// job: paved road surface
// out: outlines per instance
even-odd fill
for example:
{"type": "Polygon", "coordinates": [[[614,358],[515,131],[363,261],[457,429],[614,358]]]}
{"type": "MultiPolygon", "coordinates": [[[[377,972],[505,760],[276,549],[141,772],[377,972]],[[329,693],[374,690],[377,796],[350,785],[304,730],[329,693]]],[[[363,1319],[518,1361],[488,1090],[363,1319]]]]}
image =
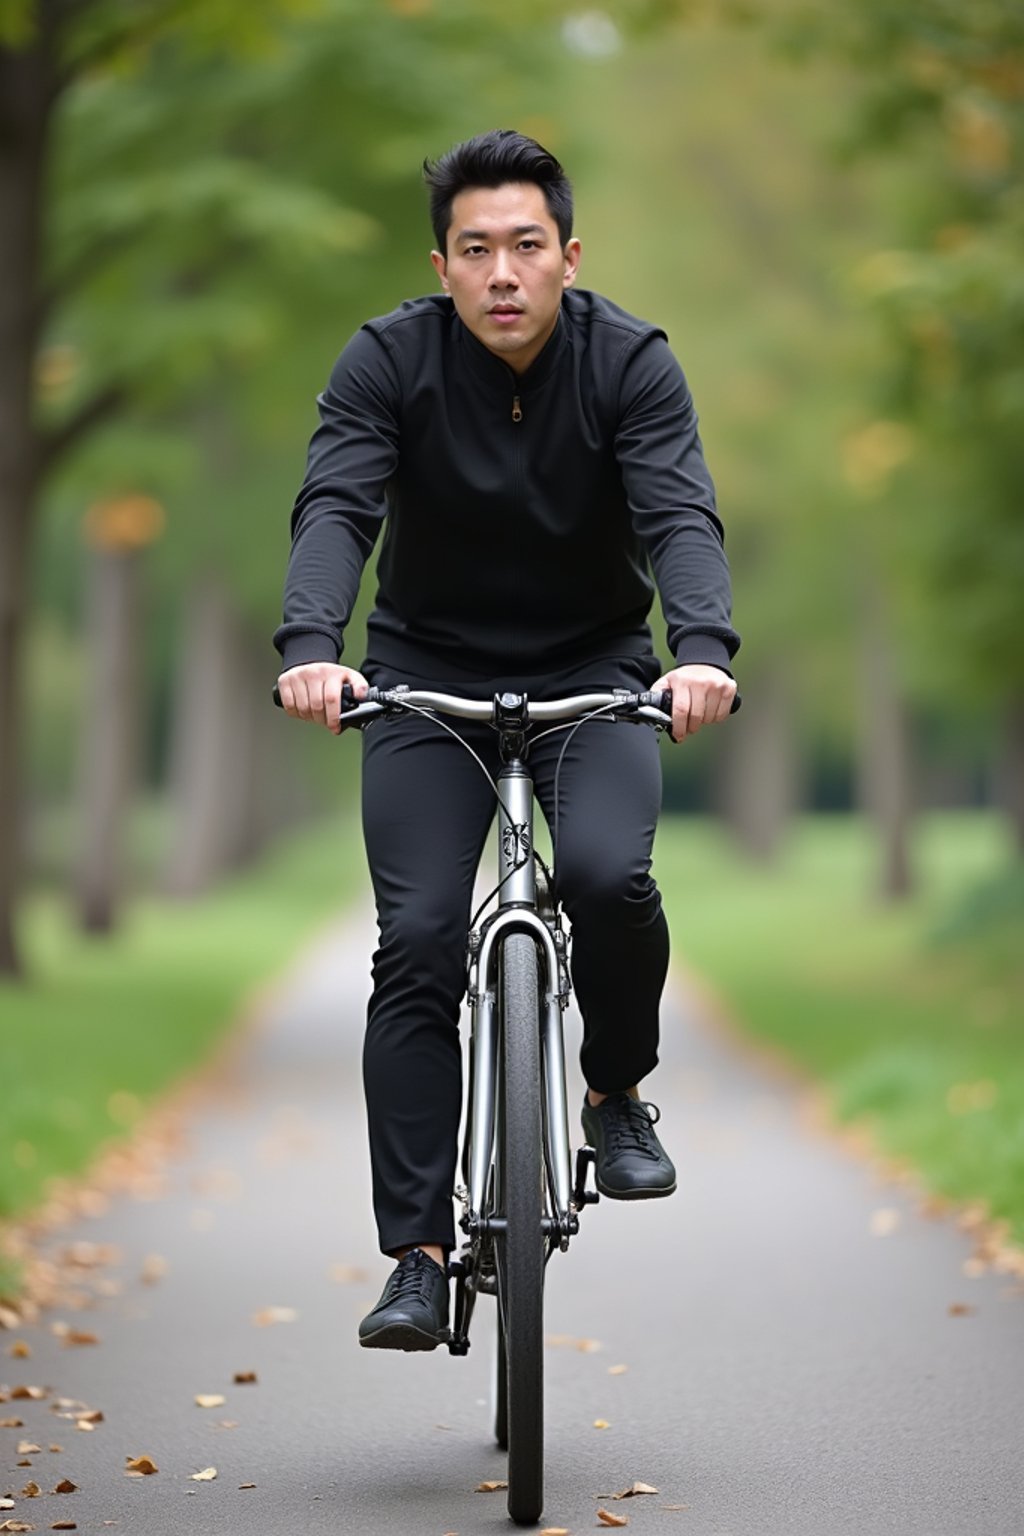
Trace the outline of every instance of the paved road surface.
{"type": "MultiPolygon", "coordinates": [[[[641,1479],[660,1492],[603,1506],[629,1516],[631,1532],[700,1536],[1017,1536],[1024,1530],[1024,1297],[1002,1276],[965,1277],[970,1241],[950,1222],[923,1219],[912,1202],[828,1140],[802,1128],[791,1089],[763,1073],[694,1017],[692,1002],[678,990],[667,1024],[663,1066],[648,1088],[663,1108],[665,1139],[681,1170],[680,1191],[671,1201],[588,1209],[577,1245],[549,1270],[547,1526],[596,1530],[598,1500],[641,1479]]],[[[117,1244],[122,1260],[84,1278],[123,1279],[124,1291],[65,1321],[97,1332],[99,1345],[67,1348],[43,1325],[21,1331],[34,1350],[30,1360],[6,1359],[11,1334],[0,1334],[0,1380],[49,1386],[51,1399],[0,1403],[0,1416],[22,1417],[23,1429],[0,1429],[0,1490],[72,1479],[79,1492],[18,1500],[11,1515],[45,1531],[64,1518],[85,1532],[118,1529],[144,1536],[357,1533],[361,1536],[479,1536],[508,1529],[502,1494],[472,1491],[504,1470],[489,1437],[490,1317],[466,1360],[359,1351],[355,1323],[375,1298],[389,1266],[374,1252],[358,1062],[369,931],[357,923],[329,934],[273,998],[232,1071],[227,1093],[196,1110],[185,1152],[169,1166],[167,1193],[153,1201],[124,1198],[56,1240],[117,1244]],[[53,1393],[102,1409],[105,1419],[89,1434],[52,1414],[53,1393]],[[122,1475],[126,1455],[153,1456],[160,1472],[133,1480],[122,1475]],[[166,1278],[148,1287],[137,1278],[146,1254],[167,1258],[166,1278]],[[251,1318],[269,1306],[295,1309],[295,1320],[257,1327],[251,1318]],[[197,1393],[223,1393],[224,1407],[195,1407],[197,1393]],[[17,1467],[22,1436],[44,1448],[17,1467]],[[194,1483],[190,1474],[212,1465],[217,1481],[194,1483]],[[257,1384],[234,1385],[241,1370],[256,1370],[257,1384]]]]}

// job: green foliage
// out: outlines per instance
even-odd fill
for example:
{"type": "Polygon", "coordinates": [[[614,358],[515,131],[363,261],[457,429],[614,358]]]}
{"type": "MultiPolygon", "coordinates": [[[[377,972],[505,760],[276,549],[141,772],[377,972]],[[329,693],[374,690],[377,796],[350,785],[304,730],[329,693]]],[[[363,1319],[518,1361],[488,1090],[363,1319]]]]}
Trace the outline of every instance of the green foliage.
{"type": "Polygon", "coordinates": [[[49,1177],[77,1173],[100,1146],[124,1129],[124,1097],[142,1107],[202,1059],[254,995],[253,990],[275,973],[319,923],[359,888],[361,864],[355,823],[347,819],[304,835],[210,897],[184,905],[154,900],[135,905],[123,930],[101,945],[77,932],[67,908],[54,897],[33,899],[23,914],[24,940],[34,979],[32,988],[0,981],[0,1078],[4,1085],[4,1113],[0,1133],[0,1216],[11,1214],[38,1199],[49,1177]]]}
{"type": "Polygon", "coordinates": [[[1021,1049],[1024,993],[1018,946],[999,952],[989,944],[997,905],[976,893],[986,890],[1020,893],[1018,879],[1007,875],[1004,834],[996,819],[976,816],[930,818],[920,830],[914,855],[926,872],[928,893],[899,911],[870,905],[871,847],[856,819],[804,821],[779,867],[759,875],[742,866],[721,832],[693,823],[665,823],[659,830],[654,863],[682,958],[711,981],[745,1031],[780,1048],[827,1087],[840,1120],[866,1119],[884,1150],[915,1165],[932,1188],[957,1200],[985,1199],[994,1215],[1011,1219],[1018,1242],[1024,1239],[1024,1061],[1021,1049]],[[973,926],[957,918],[955,941],[950,916],[982,901],[984,918],[973,926]],[[700,867],[700,901],[694,898],[693,868],[700,867]]]}

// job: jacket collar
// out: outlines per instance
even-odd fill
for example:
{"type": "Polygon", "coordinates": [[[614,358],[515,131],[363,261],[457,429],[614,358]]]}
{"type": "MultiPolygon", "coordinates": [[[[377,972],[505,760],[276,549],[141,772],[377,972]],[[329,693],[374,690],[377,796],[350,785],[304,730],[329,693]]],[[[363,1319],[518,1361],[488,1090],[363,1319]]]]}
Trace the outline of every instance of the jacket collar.
{"type": "Polygon", "coordinates": [[[524,373],[518,374],[496,354],[491,351],[454,314],[454,332],[456,344],[470,371],[483,383],[517,394],[529,393],[542,385],[557,366],[569,344],[569,329],[562,310],[560,309],[553,332],[536,358],[524,373]]]}

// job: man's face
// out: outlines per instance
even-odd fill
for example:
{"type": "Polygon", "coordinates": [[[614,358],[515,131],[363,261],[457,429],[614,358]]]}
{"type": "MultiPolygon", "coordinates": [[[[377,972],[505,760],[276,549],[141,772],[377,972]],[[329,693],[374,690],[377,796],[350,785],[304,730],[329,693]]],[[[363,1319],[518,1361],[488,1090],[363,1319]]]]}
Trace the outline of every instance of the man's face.
{"type": "Polygon", "coordinates": [[[447,233],[447,255],[434,251],[430,258],[463,323],[485,346],[521,374],[535,359],[555,328],[563,290],[574,282],[580,259],[580,242],[574,239],[562,250],[557,227],[540,187],[531,183],[508,183],[496,188],[470,188],[453,199],[451,224],[447,233]]]}

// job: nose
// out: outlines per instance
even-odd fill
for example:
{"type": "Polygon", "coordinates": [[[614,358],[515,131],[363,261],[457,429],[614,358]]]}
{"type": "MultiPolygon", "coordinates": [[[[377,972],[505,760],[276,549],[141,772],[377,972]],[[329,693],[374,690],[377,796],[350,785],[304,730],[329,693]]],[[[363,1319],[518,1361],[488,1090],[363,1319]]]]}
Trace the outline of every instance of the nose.
{"type": "Polygon", "coordinates": [[[511,253],[499,248],[495,252],[490,281],[491,289],[518,288],[518,279],[514,270],[511,253]]]}

